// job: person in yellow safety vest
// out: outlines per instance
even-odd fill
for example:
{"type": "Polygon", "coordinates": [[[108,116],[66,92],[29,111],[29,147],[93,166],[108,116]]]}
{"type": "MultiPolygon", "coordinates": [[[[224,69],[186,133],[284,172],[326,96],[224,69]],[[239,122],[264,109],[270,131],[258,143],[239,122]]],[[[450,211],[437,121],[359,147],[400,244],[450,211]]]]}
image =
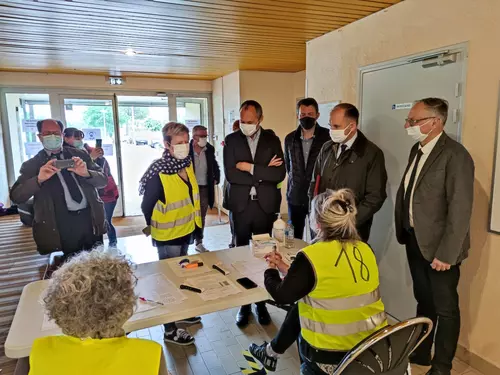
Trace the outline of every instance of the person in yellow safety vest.
{"type": "Polygon", "coordinates": [[[155,375],[167,373],[161,345],[151,340],[132,338],[127,338],[123,329],[124,323],[133,315],[137,301],[134,289],[136,282],[130,262],[123,256],[106,252],[101,248],[88,253],[77,255],[55,272],[49,282],[44,302],[48,317],[60,327],[64,335],[49,336],[38,338],[34,341],[30,354],[30,375],[90,375],[155,375]]]}
{"type": "MultiPolygon", "coordinates": [[[[333,374],[336,366],[348,351],[373,333],[387,325],[385,310],[379,291],[379,273],[375,256],[371,248],[360,240],[356,227],[356,211],[354,194],[349,189],[342,189],[334,192],[330,190],[317,196],[312,202],[311,225],[318,233],[314,243],[301,250],[290,266],[286,264],[278,253],[267,254],[269,268],[265,273],[265,286],[276,302],[285,304],[297,302],[300,322],[299,350],[302,360],[301,374],[314,375],[333,374]],[[280,277],[280,272],[285,275],[283,281],[280,277]]],[[[252,352],[268,368],[276,367],[277,357],[268,343],[261,346],[252,345],[252,352]]]]}
{"type": "MultiPolygon", "coordinates": [[[[194,232],[202,229],[199,189],[193,167],[192,160],[189,154],[189,130],[183,123],[169,122],[163,127],[162,131],[165,149],[161,158],[153,162],[140,180],[139,192],[143,197],[141,208],[147,224],[144,234],[152,236],[153,245],[157,248],[159,260],[187,255],[188,246],[194,242],[194,232]]],[[[165,324],[164,341],[180,345],[189,345],[194,343],[194,339],[186,330],[179,328],[175,322],[165,324]]],[[[200,316],[179,321],[177,323],[194,324],[200,322],[200,316]]]]}

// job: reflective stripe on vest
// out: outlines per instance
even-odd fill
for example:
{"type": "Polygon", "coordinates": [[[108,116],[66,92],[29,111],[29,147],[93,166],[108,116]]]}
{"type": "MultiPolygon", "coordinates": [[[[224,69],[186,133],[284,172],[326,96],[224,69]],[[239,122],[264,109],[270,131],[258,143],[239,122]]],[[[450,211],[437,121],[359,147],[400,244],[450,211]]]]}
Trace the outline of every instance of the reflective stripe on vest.
{"type": "Polygon", "coordinates": [[[347,351],[374,332],[387,325],[384,305],[380,297],[378,268],[374,254],[369,246],[361,242],[346,242],[332,241],[330,242],[319,242],[301,250],[310,262],[315,272],[316,282],[314,289],[298,303],[302,337],[313,348],[325,351],[347,351]]]}
{"type": "Polygon", "coordinates": [[[188,185],[182,179],[178,174],[171,175],[163,174],[159,175],[164,191],[166,203],[158,201],[155,205],[151,219],[151,237],[157,241],[167,241],[183,237],[192,233],[196,227],[202,228],[199,190],[192,164],[185,169],[191,186],[193,199],[191,199],[188,185]]]}

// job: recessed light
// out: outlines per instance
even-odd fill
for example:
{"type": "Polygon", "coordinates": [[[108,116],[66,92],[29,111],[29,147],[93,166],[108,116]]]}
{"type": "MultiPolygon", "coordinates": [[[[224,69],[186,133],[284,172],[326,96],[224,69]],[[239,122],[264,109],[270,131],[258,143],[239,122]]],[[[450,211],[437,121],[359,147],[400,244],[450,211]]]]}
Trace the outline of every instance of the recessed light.
{"type": "Polygon", "coordinates": [[[130,48],[128,48],[124,53],[128,56],[134,56],[138,53],[136,51],[130,48]]]}

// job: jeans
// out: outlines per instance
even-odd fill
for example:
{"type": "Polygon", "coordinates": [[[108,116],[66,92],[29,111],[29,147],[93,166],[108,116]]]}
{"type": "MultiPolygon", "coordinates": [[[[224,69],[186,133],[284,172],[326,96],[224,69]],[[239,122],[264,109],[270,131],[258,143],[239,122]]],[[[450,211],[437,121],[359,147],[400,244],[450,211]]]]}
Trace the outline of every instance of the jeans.
{"type": "Polygon", "coordinates": [[[294,304],[287,313],[286,317],[277,334],[270,343],[273,351],[279,354],[283,354],[298,339],[301,330],[298,306],[297,304],[294,304]]]}
{"type": "Polygon", "coordinates": [[[197,245],[202,244],[204,236],[205,221],[208,209],[209,204],[208,199],[208,187],[204,186],[200,186],[199,188],[200,196],[200,207],[202,224],[202,228],[197,228],[195,232],[195,244],[197,245]]]}
{"type": "Polygon", "coordinates": [[[106,220],[108,224],[108,230],[107,234],[108,234],[109,245],[116,245],[117,241],[116,229],[115,228],[112,223],[112,221],[113,213],[117,203],[117,201],[113,201],[115,202],[110,202],[104,203],[104,207],[106,218],[106,220]]]}
{"type": "MultiPolygon", "coordinates": [[[[158,255],[160,260],[183,256],[187,255],[189,244],[182,245],[162,245],[157,247],[158,255]]],[[[168,323],[163,325],[166,333],[171,332],[177,329],[176,322],[168,323]]]]}

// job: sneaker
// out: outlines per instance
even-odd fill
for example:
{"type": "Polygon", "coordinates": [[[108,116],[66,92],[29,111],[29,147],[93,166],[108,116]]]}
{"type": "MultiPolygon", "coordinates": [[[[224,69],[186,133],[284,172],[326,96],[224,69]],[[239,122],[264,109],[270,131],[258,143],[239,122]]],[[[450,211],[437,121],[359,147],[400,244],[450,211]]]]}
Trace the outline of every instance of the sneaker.
{"type": "Polygon", "coordinates": [[[194,339],[186,330],[179,328],[177,328],[177,329],[169,333],[165,332],[164,335],[164,341],[179,345],[185,346],[193,344],[195,340],[194,339]]]}
{"type": "Polygon", "coordinates": [[[268,356],[266,348],[268,344],[265,340],[261,347],[253,343],[249,346],[249,351],[255,359],[257,359],[263,366],[267,370],[272,372],[276,371],[278,358],[276,357],[268,356]]]}
{"type": "Polygon", "coordinates": [[[199,253],[201,253],[208,252],[208,251],[201,242],[200,244],[199,244],[195,246],[195,250],[199,253]]]}
{"type": "Polygon", "coordinates": [[[188,318],[176,321],[176,323],[191,324],[195,324],[201,322],[201,317],[191,317],[193,318],[188,318]]]}

